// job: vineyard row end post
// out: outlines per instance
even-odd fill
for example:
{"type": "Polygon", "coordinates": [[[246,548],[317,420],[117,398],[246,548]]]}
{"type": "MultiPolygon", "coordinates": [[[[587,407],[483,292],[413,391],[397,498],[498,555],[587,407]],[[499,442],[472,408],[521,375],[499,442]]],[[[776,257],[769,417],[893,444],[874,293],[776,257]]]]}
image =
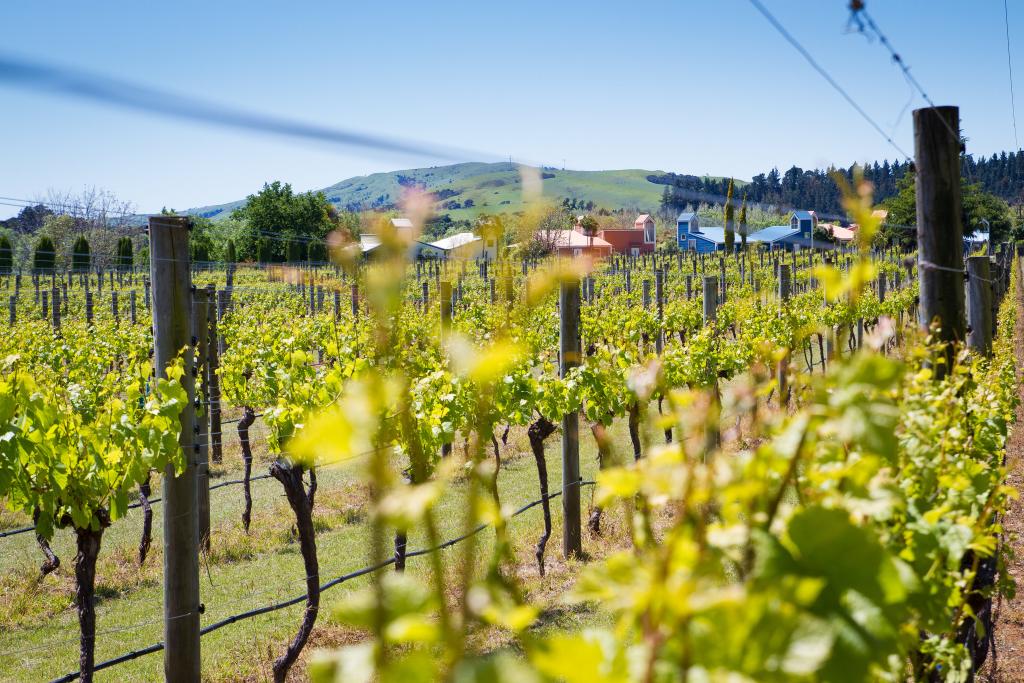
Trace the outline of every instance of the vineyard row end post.
{"type": "MultiPolygon", "coordinates": [[[[562,500],[563,508],[563,554],[566,558],[582,556],[581,511],[578,411],[571,411],[562,417],[562,441],[561,445],[563,478],[562,500]]],[[[561,282],[559,296],[560,333],[559,337],[560,353],[560,377],[564,377],[581,361],[580,338],[580,281],[573,276],[561,282]]]]}
{"type": "MultiPolygon", "coordinates": [[[[173,464],[168,464],[163,476],[164,604],[164,678],[167,683],[193,683],[201,678],[200,639],[200,621],[196,462],[192,446],[195,438],[193,430],[194,413],[190,401],[195,389],[191,375],[187,371],[181,379],[190,398],[182,412],[179,443],[186,457],[185,468],[177,475],[173,464]]],[[[167,368],[190,342],[190,321],[189,218],[173,216],[154,216],[149,218],[150,273],[153,303],[154,356],[156,372],[165,375],[167,368]]]]}

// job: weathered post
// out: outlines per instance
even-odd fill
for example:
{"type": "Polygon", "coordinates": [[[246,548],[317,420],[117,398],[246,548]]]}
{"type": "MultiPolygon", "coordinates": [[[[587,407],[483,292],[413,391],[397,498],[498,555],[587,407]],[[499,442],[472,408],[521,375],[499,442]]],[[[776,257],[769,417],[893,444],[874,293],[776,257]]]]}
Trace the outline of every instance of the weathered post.
{"type": "Polygon", "coordinates": [[[209,410],[210,455],[213,463],[221,463],[223,458],[222,442],[221,405],[221,396],[219,372],[218,317],[214,304],[216,293],[216,287],[212,283],[207,285],[207,331],[207,359],[206,363],[207,371],[209,410]]]}
{"type": "Polygon", "coordinates": [[[93,325],[94,309],[93,293],[90,291],[86,291],[85,296],[85,305],[87,325],[93,325]]]}
{"type": "MultiPolygon", "coordinates": [[[[115,290],[111,290],[111,311],[113,319],[114,319],[115,325],[119,323],[119,315],[118,296],[118,292],[115,290]]],[[[111,271],[111,275],[113,274],[111,271]]]]}
{"type": "Polygon", "coordinates": [[[52,304],[51,319],[53,330],[59,330],[61,325],[61,292],[55,285],[52,290],[52,304]]]}
{"type": "Polygon", "coordinates": [[[439,285],[439,294],[441,337],[443,341],[446,337],[451,326],[452,316],[452,287],[450,282],[446,281],[441,281],[439,285]]]}
{"type": "MultiPolygon", "coordinates": [[[[788,384],[788,357],[792,350],[787,348],[785,356],[778,361],[776,372],[779,395],[779,406],[785,406],[789,405],[790,394],[788,384]]],[[[790,265],[779,263],[778,268],[778,295],[780,302],[783,306],[789,301],[791,294],[791,288],[790,265]]]]}
{"type": "Polygon", "coordinates": [[[703,278],[703,322],[705,326],[717,320],[718,294],[718,277],[713,275],[705,275],[703,278]]]}
{"type": "MultiPolygon", "coordinates": [[[[562,423],[562,459],[563,481],[562,499],[563,507],[563,553],[566,558],[582,555],[581,534],[581,512],[578,413],[574,411],[563,416],[562,423]]],[[[562,282],[560,286],[559,306],[560,322],[560,377],[564,377],[582,360],[579,345],[580,323],[580,281],[574,277],[562,282]]]]}
{"type": "Polygon", "coordinates": [[[655,293],[657,317],[658,327],[656,339],[656,351],[659,356],[662,354],[664,343],[664,331],[663,327],[664,311],[664,277],[665,273],[662,269],[655,272],[655,293]]]}
{"type": "Polygon", "coordinates": [[[133,327],[137,322],[137,293],[134,289],[130,291],[129,295],[130,311],[130,320],[133,327]]]}
{"type": "Polygon", "coordinates": [[[354,322],[359,320],[359,303],[358,284],[354,281],[351,286],[351,311],[354,322]]]}
{"type": "Polygon", "coordinates": [[[919,108],[913,112],[915,153],[918,256],[918,274],[920,285],[919,325],[927,330],[933,322],[939,322],[938,340],[947,343],[944,363],[933,369],[936,379],[941,379],[952,365],[954,358],[953,343],[965,341],[965,306],[963,282],[963,256],[961,202],[959,117],[957,106],[919,108]]]}
{"type": "Polygon", "coordinates": [[[968,286],[968,324],[967,343],[970,348],[985,356],[990,355],[992,350],[993,311],[990,263],[988,256],[969,256],[967,260],[968,286]]]}
{"type": "Polygon", "coordinates": [[[208,553],[210,548],[210,500],[209,477],[209,451],[207,422],[210,401],[207,364],[209,327],[208,321],[210,304],[209,292],[206,288],[198,289],[192,288],[193,298],[191,328],[191,342],[196,354],[187,360],[194,364],[191,369],[194,378],[201,378],[200,387],[195,393],[196,418],[194,422],[195,444],[193,448],[196,454],[197,500],[197,512],[199,543],[201,550],[208,553]],[[201,410],[204,417],[198,417],[201,410]]]}
{"type": "MultiPolygon", "coordinates": [[[[163,476],[164,598],[164,679],[170,683],[193,683],[201,679],[200,642],[200,622],[196,463],[194,449],[193,410],[190,401],[181,414],[180,444],[185,456],[184,470],[176,475],[174,464],[168,464],[163,476]]],[[[190,343],[190,320],[189,223],[187,218],[172,216],[149,217],[150,275],[153,291],[153,320],[155,367],[158,375],[164,375],[181,350],[190,343]]],[[[181,380],[190,397],[195,389],[190,373],[185,373],[181,380]]]]}
{"type": "Polygon", "coordinates": [[[13,328],[16,323],[17,299],[17,295],[9,295],[9,325],[13,328]]]}

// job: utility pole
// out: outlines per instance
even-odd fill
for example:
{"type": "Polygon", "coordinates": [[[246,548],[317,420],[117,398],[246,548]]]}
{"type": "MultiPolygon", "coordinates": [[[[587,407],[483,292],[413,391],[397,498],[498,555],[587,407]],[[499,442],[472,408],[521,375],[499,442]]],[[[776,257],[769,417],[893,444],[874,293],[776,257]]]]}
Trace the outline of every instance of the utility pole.
{"type": "MultiPolygon", "coordinates": [[[[168,464],[163,476],[164,598],[164,678],[167,683],[196,683],[201,677],[200,643],[200,623],[196,455],[194,451],[194,413],[191,403],[194,392],[193,377],[187,371],[181,379],[190,398],[181,415],[181,431],[179,442],[186,460],[184,471],[176,475],[173,464],[168,464]]],[[[149,218],[150,278],[152,284],[155,369],[158,374],[166,376],[166,369],[176,358],[181,348],[190,347],[190,318],[189,221],[187,217],[155,216],[149,218]]]]}

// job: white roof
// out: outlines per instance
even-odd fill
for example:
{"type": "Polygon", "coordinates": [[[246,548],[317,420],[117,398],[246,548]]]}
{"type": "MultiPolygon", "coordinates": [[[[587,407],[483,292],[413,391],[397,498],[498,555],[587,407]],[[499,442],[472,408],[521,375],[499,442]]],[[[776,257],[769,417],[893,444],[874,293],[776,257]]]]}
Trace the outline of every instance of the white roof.
{"type": "Polygon", "coordinates": [[[446,251],[452,250],[481,239],[480,237],[475,235],[471,232],[463,232],[429,243],[433,246],[446,251]]]}
{"type": "Polygon", "coordinates": [[[359,236],[361,249],[363,253],[370,251],[380,245],[380,240],[378,236],[373,234],[364,233],[359,236]]]}
{"type": "Polygon", "coordinates": [[[391,221],[392,225],[397,229],[412,229],[413,225],[410,219],[406,218],[392,218],[391,221]]]}

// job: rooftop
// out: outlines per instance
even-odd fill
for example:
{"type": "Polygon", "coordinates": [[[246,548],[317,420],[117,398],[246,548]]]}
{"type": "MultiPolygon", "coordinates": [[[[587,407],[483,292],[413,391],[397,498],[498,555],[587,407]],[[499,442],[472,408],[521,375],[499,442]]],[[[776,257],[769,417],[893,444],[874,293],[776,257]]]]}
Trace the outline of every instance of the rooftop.
{"type": "Polygon", "coordinates": [[[475,235],[471,232],[463,232],[429,243],[433,246],[448,251],[465,245],[481,239],[480,237],[475,235]]]}

